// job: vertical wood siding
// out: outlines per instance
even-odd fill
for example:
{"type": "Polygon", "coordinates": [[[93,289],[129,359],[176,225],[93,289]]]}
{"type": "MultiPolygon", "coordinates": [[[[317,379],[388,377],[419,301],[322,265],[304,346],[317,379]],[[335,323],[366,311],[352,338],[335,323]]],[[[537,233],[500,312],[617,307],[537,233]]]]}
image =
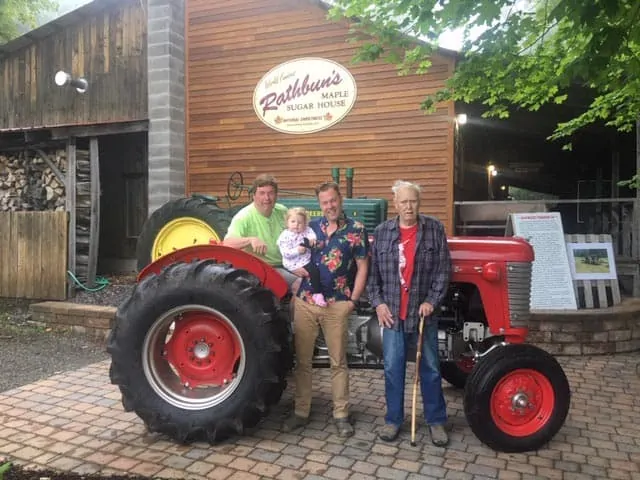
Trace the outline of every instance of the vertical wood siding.
{"type": "MultiPolygon", "coordinates": [[[[225,195],[228,176],[235,170],[242,171],[247,184],[259,173],[268,172],[276,175],[283,189],[311,192],[319,182],[330,178],[332,166],[341,166],[341,183],[344,187],[344,167],[354,167],[354,196],[391,198],[390,186],[398,178],[419,182],[424,188],[422,210],[441,219],[451,233],[453,190],[453,104],[445,105],[435,114],[427,115],[419,108],[424,96],[440,87],[453,72],[453,59],[437,55],[429,75],[400,77],[393,66],[384,63],[351,65],[351,60],[355,51],[353,44],[346,43],[348,25],[326,21],[326,11],[310,0],[187,0],[187,183],[188,193],[196,192],[225,195]],[[278,64],[303,56],[316,56],[339,62],[351,72],[357,83],[357,102],[344,120],[326,130],[310,134],[294,135],[277,132],[262,124],[253,111],[252,100],[254,88],[265,73],[278,64]]],[[[390,216],[395,211],[390,204],[390,216]]]]}
{"type": "Polygon", "coordinates": [[[0,59],[0,129],[12,129],[91,124],[147,119],[147,107],[146,14],[139,0],[123,0],[119,6],[109,8],[0,59]],[[64,70],[75,76],[83,76],[89,81],[89,88],[85,94],[79,94],[72,87],[60,88],[54,84],[54,75],[59,70],[64,70]]]}
{"type": "Polygon", "coordinates": [[[67,269],[67,212],[0,212],[0,285],[0,297],[62,300],[66,299],[67,269]]]}

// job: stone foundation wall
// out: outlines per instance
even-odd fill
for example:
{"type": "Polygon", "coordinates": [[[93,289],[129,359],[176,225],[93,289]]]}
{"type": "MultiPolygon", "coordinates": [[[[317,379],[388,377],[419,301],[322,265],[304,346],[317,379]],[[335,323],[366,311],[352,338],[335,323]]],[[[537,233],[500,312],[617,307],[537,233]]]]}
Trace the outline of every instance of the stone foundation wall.
{"type": "Polygon", "coordinates": [[[629,352],[640,350],[640,302],[636,299],[629,299],[617,306],[605,309],[591,310],[583,310],[571,313],[554,312],[534,313],[529,322],[530,333],[529,342],[537,345],[552,354],[569,355],[582,355],[605,354],[629,352]]]}

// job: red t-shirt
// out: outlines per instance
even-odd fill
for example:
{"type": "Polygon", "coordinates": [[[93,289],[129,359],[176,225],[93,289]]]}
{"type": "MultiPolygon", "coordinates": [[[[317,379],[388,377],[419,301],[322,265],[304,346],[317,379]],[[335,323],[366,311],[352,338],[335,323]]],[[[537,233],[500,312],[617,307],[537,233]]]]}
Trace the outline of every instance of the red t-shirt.
{"type": "Polygon", "coordinates": [[[411,287],[411,281],[414,269],[414,263],[416,243],[416,237],[418,225],[417,224],[411,227],[400,227],[399,260],[399,275],[401,275],[401,292],[399,318],[405,321],[408,311],[409,291],[411,287]]]}

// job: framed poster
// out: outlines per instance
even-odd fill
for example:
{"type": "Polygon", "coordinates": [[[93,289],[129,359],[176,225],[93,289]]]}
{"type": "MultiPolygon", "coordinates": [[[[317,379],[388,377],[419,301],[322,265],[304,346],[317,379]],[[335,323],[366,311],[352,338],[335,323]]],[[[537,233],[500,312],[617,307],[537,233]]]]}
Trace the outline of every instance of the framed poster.
{"type": "Polygon", "coordinates": [[[575,280],[593,280],[616,279],[617,277],[613,247],[611,243],[567,243],[567,249],[572,275],[575,280]]]}

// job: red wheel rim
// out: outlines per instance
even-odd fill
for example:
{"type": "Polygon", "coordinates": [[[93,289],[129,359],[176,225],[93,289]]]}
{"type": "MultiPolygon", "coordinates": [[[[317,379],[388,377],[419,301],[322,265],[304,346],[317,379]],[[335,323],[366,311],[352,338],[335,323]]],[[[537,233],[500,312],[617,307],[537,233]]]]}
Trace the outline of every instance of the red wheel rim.
{"type": "Polygon", "coordinates": [[[218,406],[228,399],[239,387],[245,374],[246,362],[245,346],[240,332],[230,318],[216,309],[203,305],[190,304],[177,307],[165,312],[153,322],[146,335],[142,347],[142,361],[146,378],[153,391],[173,406],[188,410],[200,410],[218,406]]]}
{"type": "Polygon", "coordinates": [[[212,313],[200,312],[186,312],[176,325],[170,340],[165,344],[166,360],[173,366],[182,383],[193,388],[201,386],[220,386],[230,382],[241,355],[241,346],[238,337],[227,321],[212,313]]]}
{"type": "Polygon", "coordinates": [[[490,400],[490,407],[492,420],[501,431],[514,437],[523,437],[532,435],[541,430],[548,422],[553,412],[555,404],[555,394],[551,383],[546,376],[536,370],[528,369],[517,369],[504,376],[493,389],[490,400]]]}

